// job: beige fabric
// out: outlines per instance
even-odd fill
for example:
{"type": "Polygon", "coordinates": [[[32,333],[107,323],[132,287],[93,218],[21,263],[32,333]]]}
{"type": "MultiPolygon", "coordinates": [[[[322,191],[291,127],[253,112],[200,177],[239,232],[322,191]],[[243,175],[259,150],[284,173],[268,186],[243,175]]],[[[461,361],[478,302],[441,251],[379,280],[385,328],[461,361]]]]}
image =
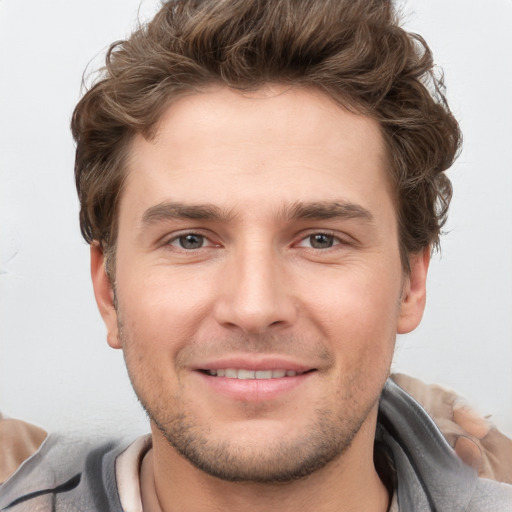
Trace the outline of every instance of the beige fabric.
{"type": "Polygon", "coordinates": [[[48,434],[41,428],[19,420],[5,418],[0,415],[0,484],[7,480],[26,459],[36,452],[48,434]]]}
{"type": "Polygon", "coordinates": [[[446,439],[465,463],[477,469],[480,477],[507,483],[512,483],[512,441],[493,426],[489,419],[480,415],[469,406],[466,401],[454,392],[438,385],[428,385],[421,381],[406,375],[394,374],[390,377],[403,389],[417,400],[425,409],[437,425],[446,439]]]}
{"type": "Polygon", "coordinates": [[[143,512],[140,488],[140,472],[142,460],[152,445],[151,436],[152,435],[148,434],[137,439],[122,453],[117,458],[115,468],[117,485],[121,504],[124,512],[143,512]]]}
{"type": "Polygon", "coordinates": [[[393,495],[388,512],[399,512],[396,491],[393,495]]]}

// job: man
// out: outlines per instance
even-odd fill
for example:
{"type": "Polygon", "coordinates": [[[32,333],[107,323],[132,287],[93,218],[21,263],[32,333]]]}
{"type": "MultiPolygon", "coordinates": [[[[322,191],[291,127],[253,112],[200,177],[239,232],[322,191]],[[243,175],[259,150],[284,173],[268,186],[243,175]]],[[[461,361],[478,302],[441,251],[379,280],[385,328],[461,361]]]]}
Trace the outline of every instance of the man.
{"type": "Polygon", "coordinates": [[[461,135],[432,70],[431,54],[422,40],[400,29],[390,4],[382,1],[300,1],[227,0],[168,2],[150,24],[110,50],[104,75],[76,106],[72,126],[77,145],[76,172],[82,234],[91,245],[91,269],[95,294],[110,345],[123,351],[132,384],[151,421],[151,435],[127,447],[114,443],[89,445],[51,436],[1,489],[1,509],[193,511],[229,509],[246,510],[510,510],[512,487],[480,478],[456,456],[423,409],[388,378],[397,333],[411,332],[420,322],[425,303],[425,284],[431,248],[436,247],[452,192],[445,172],[456,156],[461,135]]]}

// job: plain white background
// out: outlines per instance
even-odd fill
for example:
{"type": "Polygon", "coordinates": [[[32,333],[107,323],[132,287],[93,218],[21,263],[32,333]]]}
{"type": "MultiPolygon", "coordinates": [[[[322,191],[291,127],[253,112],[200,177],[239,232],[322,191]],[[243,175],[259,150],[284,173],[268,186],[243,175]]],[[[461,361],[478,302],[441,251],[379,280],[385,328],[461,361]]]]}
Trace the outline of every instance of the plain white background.
{"type": "MultiPolygon", "coordinates": [[[[101,62],[101,56],[108,44],[129,34],[138,20],[155,12],[157,2],[133,0],[57,0],[42,2],[38,0],[0,0],[0,408],[3,412],[41,425],[50,430],[111,431],[129,435],[147,430],[146,421],[127,380],[121,353],[107,348],[105,332],[95,305],[88,270],[88,246],[80,239],[73,176],[74,147],[68,127],[72,110],[80,95],[82,73],[88,64],[94,70],[101,62]]],[[[438,64],[444,68],[450,102],[464,132],[464,151],[450,174],[456,191],[441,257],[435,256],[430,269],[428,305],[422,325],[415,333],[399,338],[394,369],[455,388],[484,414],[490,414],[497,425],[512,436],[512,102],[510,96],[512,89],[512,1],[470,2],[463,0],[411,0],[403,3],[406,28],[424,35],[433,50],[438,64]]]]}

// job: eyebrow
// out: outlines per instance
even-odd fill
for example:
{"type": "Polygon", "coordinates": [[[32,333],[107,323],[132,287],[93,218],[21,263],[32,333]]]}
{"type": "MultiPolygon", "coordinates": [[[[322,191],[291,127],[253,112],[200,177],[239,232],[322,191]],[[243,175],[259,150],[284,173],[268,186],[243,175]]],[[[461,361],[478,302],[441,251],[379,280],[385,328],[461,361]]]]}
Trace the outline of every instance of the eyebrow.
{"type": "MultiPolygon", "coordinates": [[[[341,219],[360,219],[369,223],[374,223],[374,218],[370,211],[359,205],[343,201],[323,201],[310,203],[296,202],[284,206],[278,216],[285,220],[318,220],[341,219]]],[[[231,220],[236,216],[231,212],[211,204],[192,205],[171,201],[159,203],[147,209],[142,216],[142,224],[151,225],[163,221],[176,219],[203,220],[223,222],[231,220]]]]}
{"type": "Polygon", "coordinates": [[[149,208],[145,211],[142,217],[142,224],[149,225],[162,221],[177,219],[201,220],[222,221],[229,221],[233,216],[230,212],[222,209],[214,205],[209,204],[195,205],[189,205],[178,202],[163,202],[149,208]]]}
{"type": "Polygon", "coordinates": [[[359,219],[369,223],[374,223],[374,218],[370,211],[360,205],[349,202],[341,201],[327,201],[323,202],[317,202],[307,203],[297,202],[285,207],[281,213],[282,217],[292,220],[318,220],[341,219],[359,219]]]}

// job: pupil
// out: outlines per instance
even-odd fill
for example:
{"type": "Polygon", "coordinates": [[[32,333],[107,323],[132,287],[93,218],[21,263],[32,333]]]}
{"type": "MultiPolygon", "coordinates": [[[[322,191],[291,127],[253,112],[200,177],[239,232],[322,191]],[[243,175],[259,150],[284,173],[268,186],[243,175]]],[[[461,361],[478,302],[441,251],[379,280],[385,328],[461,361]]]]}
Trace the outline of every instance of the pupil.
{"type": "Polygon", "coordinates": [[[310,242],[312,247],[315,248],[321,249],[325,248],[329,248],[333,246],[333,237],[332,235],[320,234],[315,234],[310,237],[310,242]]]}
{"type": "Polygon", "coordinates": [[[179,238],[179,241],[182,248],[187,249],[196,249],[201,247],[203,243],[203,236],[194,234],[189,234],[179,238]]]}

